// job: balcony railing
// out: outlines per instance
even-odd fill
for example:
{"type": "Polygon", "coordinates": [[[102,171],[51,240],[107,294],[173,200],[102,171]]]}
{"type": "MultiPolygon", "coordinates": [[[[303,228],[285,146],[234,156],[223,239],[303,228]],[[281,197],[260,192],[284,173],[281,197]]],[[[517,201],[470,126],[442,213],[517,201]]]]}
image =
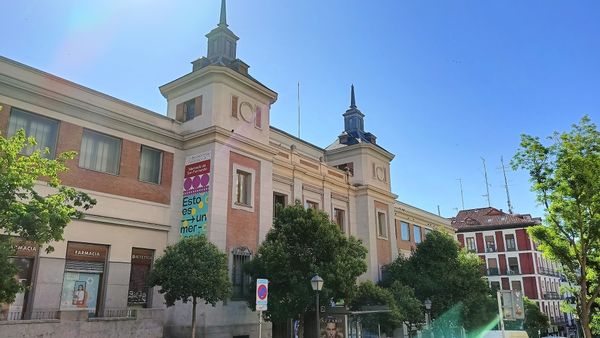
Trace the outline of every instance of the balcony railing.
{"type": "Polygon", "coordinates": [[[487,276],[495,276],[499,275],[499,271],[498,268],[488,268],[485,272],[487,276]]]}
{"type": "Polygon", "coordinates": [[[0,313],[0,321],[7,321],[30,320],[50,320],[59,319],[59,310],[34,310],[28,318],[22,311],[11,311],[3,313],[0,313]]]}
{"type": "Polygon", "coordinates": [[[541,267],[538,269],[540,274],[546,275],[550,276],[561,277],[561,274],[557,271],[553,269],[542,267],[541,267]]]}
{"type": "Polygon", "coordinates": [[[511,268],[510,267],[502,272],[504,273],[502,274],[507,275],[520,275],[521,273],[518,268],[519,267],[515,267],[511,268]]]}
{"type": "Polygon", "coordinates": [[[547,300],[557,300],[562,299],[561,295],[559,293],[555,292],[544,292],[543,294],[543,298],[547,300]]]}
{"type": "Polygon", "coordinates": [[[491,252],[495,252],[498,250],[493,246],[487,246],[486,248],[486,252],[491,253],[491,252]]]}

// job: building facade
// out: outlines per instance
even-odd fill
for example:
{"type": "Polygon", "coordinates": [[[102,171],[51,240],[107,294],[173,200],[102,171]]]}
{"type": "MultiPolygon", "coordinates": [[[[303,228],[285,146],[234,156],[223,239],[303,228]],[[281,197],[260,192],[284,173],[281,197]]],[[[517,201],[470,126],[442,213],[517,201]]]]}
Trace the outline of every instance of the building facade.
{"type": "Polygon", "coordinates": [[[521,291],[525,296],[539,305],[541,311],[548,316],[551,326],[550,332],[558,332],[566,334],[569,326],[574,327],[574,323],[571,316],[562,312],[560,308],[560,303],[564,298],[560,292],[560,285],[563,280],[558,264],[544,258],[542,254],[537,248],[536,244],[528,235],[527,228],[541,223],[541,219],[532,217],[528,214],[515,214],[507,213],[495,208],[490,207],[466,210],[461,210],[452,220],[452,224],[457,230],[457,238],[460,243],[467,251],[477,254],[484,263],[484,274],[492,289],[521,291]]]}
{"type": "MultiPolygon", "coordinates": [[[[156,288],[145,287],[145,281],[153,262],[168,245],[188,236],[204,235],[227,254],[234,292],[231,299],[214,307],[200,305],[198,311],[198,331],[212,337],[257,337],[257,315],[249,310],[242,297],[248,281],[241,271],[242,264],[251,258],[271,227],[275,204],[301,203],[328,213],[344,233],[361,239],[368,250],[368,271],[360,278],[379,281],[382,268],[400,254],[406,254],[432,230],[454,233],[449,220],[398,201],[391,189],[390,164],[395,156],[377,144],[375,135],[364,130],[364,115],[357,107],[353,87],[350,96],[350,105],[343,115],[344,130],[328,147],[321,148],[270,125],[270,109],[278,94],[250,76],[246,63],[236,57],[238,37],[228,28],[224,1],[218,26],[206,35],[208,42],[207,56],[194,61],[191,72],[159,88],[168,103],[164,116],[0,56],[0,133],[10,136],[22,128],[38,141],[38,147],[51,149],[49,156],[74,149],[78,154],[61,177],[64,184],[85,191],[97,200],[97,205],[86,214],[84,219],[71,222],[65,229],[63,242],[53,243],[55,250],[50,254],[30,243],[22,243],[14,260],[23,268],[19,279],[30,287],[28,293],[19,295],[15,303],[2,305],[0,326],[8,321],[31,320],[28,325],[34,329],[36,320],[62,320],[70,313],[85,312],[84,320],[96,323],[106,317],[152,318],[163,323],[166,337],[179,337],[189,333],[191,320],[190,304],[182,304],[166,309],[156,288]]],[[[36,186],[42,193],[52,191],[43,181],[36,186]]]]}

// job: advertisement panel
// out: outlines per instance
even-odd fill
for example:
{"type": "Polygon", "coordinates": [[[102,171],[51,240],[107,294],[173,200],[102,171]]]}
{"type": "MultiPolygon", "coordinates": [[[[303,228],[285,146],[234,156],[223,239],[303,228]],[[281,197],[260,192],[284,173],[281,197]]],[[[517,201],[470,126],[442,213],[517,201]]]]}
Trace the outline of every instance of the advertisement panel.
{"type": "Polygon", "coordinates": [[[187,237],[203,235],[206,231],[205,227],[208,220],[208,205],[210,176],[211,152],[204,153],[193,155],[187,157],[185,163],[183,187],[182,210],[182,215],[180,229],[180,236],[187,237]]]}
{"type": "Polygon", "coordinates": [[[65,272],[63,281],[63,285],[60,308],[62,310],[87,309],[91,317],[95,314],[96,310],[98,296],[99,292],[100,274],[95,273],[65,272]]]}
{"type": "Polygon", "coordinates": [[[328,315],[321,318],[320,323],[320,338],[345,338],[345,315],[328,315]]]}

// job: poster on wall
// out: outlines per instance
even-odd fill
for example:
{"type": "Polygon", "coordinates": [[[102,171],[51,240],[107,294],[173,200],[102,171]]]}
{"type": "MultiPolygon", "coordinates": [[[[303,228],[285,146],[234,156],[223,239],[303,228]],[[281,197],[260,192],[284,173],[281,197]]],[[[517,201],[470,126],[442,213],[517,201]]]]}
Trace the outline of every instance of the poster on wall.
{"type": "Polygon", "coordinates": [[[320,323],[320,338],[345,338],[345,315],[328,315],[321,318],[320,323]]]}
{"type": "Polygon", "coordinates": [[[97,299],[99,291],[100,274],[94,273],[65,272],[64,277],[60,308],[62,310],[66,310],[87,309],[91,317],[96,313],[97,299]]]}
{"type": "Polygon", "coordinates": [[[208,206],[211,156],[210,152],[207,152],[186,157],[183,186],[182,209],[182,216],[180,228],[180,232],[181,236],[186,237],[197,236],[205,234],[205,229],[208,218],[208,206]]]}

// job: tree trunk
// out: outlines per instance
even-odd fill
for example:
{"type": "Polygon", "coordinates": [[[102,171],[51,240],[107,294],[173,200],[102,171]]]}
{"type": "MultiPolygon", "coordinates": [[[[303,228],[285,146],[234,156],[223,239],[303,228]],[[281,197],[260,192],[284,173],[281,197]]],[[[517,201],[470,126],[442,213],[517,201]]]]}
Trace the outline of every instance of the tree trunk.
{"type": "Polygon", "coordinates": [[[585,305],[583,305],[581,310],[580,321],[582,328],[583,334],[585,338],[591,338],[593,337],[591,332],[590,323],[590,313],[587,309],[585,305]]]}
{"type": "Polygon", "coordinates": [[[192,317],[192,324],[191,337],[194,338],[196,337],[196,309],[197,301],[196,297],[193,297],[192,317]]]}

